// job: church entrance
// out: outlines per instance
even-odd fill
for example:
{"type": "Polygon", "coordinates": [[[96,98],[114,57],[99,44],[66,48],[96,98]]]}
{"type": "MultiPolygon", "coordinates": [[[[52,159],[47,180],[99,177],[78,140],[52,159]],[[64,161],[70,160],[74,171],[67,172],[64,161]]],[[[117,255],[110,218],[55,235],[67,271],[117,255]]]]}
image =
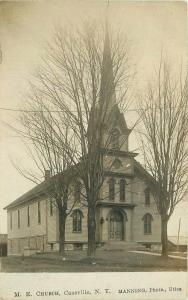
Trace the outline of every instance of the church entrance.
{"type": "Polygon", "coordinates": [[[119,212],[117,211],[113,211],[110,216],[109,221],[109,239],[112,240],[123,240],[124,235],[123,224],[123,215],[119,212]]]}

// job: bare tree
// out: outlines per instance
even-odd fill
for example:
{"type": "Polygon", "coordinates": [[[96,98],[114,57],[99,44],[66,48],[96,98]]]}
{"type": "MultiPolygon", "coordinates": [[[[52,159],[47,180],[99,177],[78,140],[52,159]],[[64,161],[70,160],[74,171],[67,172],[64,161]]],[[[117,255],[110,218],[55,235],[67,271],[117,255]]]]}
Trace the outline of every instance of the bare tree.
{"type": "Polygon", "coordinates": [[[63,150],[59,151],[58,141],[54,133],[56,133],[66,147],[70,147],[71,143],[72,155],[74,151],[74,144],[73,137],[70,132],[68,123],[64,124],[62,118],[59,118],[58,124],[54,123],[54,118],[53,114],[45,105],[44,109],[43,103],[31,86],[32,90],[30,101],[27,101],[27,110],[23,111],[19,119],[20,123],[22,126],[23,130],[14,128],[22,139],[26,147],[26,151],[35,166],[33,170],[25,168],[19,164],[13,163],[16,168],[24,177],[37,184],[42,184],[42,191],[48,198],[50,206],[50,209],[53,213],[53,208],[57,208],[59,220],[59,252],[63,257],[65,254],[65,226],[67,217],[72,211],[76,203],[76,200],[69,201],[72,197],[73,189],[72,187],[75,176],[71,161],[68,156],[63,150]],[[43,179],[45,173],[45,180],[43,183],[43,179]],[[71,205],[68,206],[68,201],[71,205]],[[32,96],[34,92],[35,97],[32,96]],[[63,132],[63,137],[61,134],[63,132]]]}
{"type": "MultiPolygon", "coordinates": [[[[122,111],[126,109],[128,102],[126,99],[130,78],[129,55],[128,43],[123,38],[120,33],[115,36],[109,34],[108,24],[105,25],[105,29],[95,24],[85,24],[83,28],[76,30],[59,28],[55,30],[53,41],[47,44],[46,54],[32,84],[31,102],[37,104],[36,108],[32,107],[31,111],[35,110],[40,112],[39,119],[41,116],[45,125],[42,133],[50,143],[50,150],[52,146],[52,154],[54,159],[54,146],[56,154],[63,156],[66,155],[71,166],[74,166],[76,174],[83,181],[85,192],[85,197],[88,209],[88,256],[95,256],[95,235],[96,225],[95,214],[97,202],[100,197],[100,190],[105,177],[105,173],[109,166],[104,165],[104,158],[108,153],[111,140],[111,133],[109,123],[110,117],[113,109],[119,105],[122,111]],[[66,132],[60,124],[69,124],[69,128],[68,143],[66,132]],[[46,129],[49,133],[46,137],[46,129]]],[[[25,125],[27,129],[30,115],[26,114],[25,125]]],[[[29,134],[32,139],[34,127],[29,134]]],[[[39,125],[41,121],[36,121],[37,130],[39,125]]],[[[37,114],[30,114],[36,119],[37,114]]],[[[119,149],[123,142],[122,138],[119,149]]]]}
{"type": "Polygon", "coordinates": [[[74,133],[78,147],[77,155],[72,156],[72,151],[61,144],[61,148],[65,150],[75,165],[79,161],[82,161],[78,166],[80,175],[85,187],[88,210],[88,255],[93,256],[95,252],[95,235],[96,223],[95,216],[96,204],[100,197],[100,189],[104,180],[104,173],[103,158],[107,151],[110,141],[110,131],[104,140],[104,133],[113,107],[124,100],[128,89],[127,84],[129,77],[129,72],[128,51],[127,47],[123,47],[120,36],[115,39],[110,38],[107,25],[106,24],[105,31],[98,27],[97,31],[93,25],[87,24],[83,30],[77,32],[60,30],[56,31],[53,44],[48,45],[48,55],[43,66],[38,73],[38,77],[43,86],[42,95],[58,109],[64,112],[64,116],[69,120],[71,128],[74,133]],[[118,101],[117,103],[115,92],[117,92],[118,101]]]}
{"type": "Polygon", "coordinates": [[[154,184],[155,188],[155,198],[158,210],[161,217],[161,228],[162,256],[168,256],[168,247],[167,224],[177,204],[182,201],[187,191],[188,175],[188,147],[187,143],[188,129],[188,104],[187,81],[182,82],[182,75],[177,80],[168,63],[162,58],[154,81],[149,84],[145,95],[139,104],[139,112],[144,126],[141,134],[143,155],[145,160],[146,167],[155,180],[154,184]]]}

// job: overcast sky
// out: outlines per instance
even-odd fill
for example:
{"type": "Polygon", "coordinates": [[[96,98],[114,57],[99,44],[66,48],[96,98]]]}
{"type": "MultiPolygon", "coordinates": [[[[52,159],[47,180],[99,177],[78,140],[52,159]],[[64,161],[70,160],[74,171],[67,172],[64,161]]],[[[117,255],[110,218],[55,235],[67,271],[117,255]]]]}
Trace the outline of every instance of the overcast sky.
{"type": "MultiPolygon", "coordinates": [[[[26,1],[0,2],[0,41],[2,52],[2,64],[0,64],[0,107],[3,108],[17,109],[21,102],[29,79],[39,62],[39,58],[43,52],[44,42],[50,38],[53,31],[54,25],[61,24],[66,27],[66,23],[76,23],[80,24],[81,21],[94,18],[99,22],[104,18],[105,1],[78,1],[61,1],[36,1],[28,2],[26,1]]],[[[181,64],[185,67],[186,61],[186,2],[143,2],[110,1],[110,21],[112,25],[119,26],[127,35],[132,45],[132,54],[137,73],[135,89],[138,87],[142,89],[148,80],[152,78],[154,71],[158,64],[162,48],[173,63],[174,68],[178,69],[181,64]]],[[[19,141],[4,123],[13,124],[18,113],[0,109],[0,166],[1,170],[0,193],[0,233],[6,232],[6,212],[2,209],[33,186],[31,183],[19,175],[12,165],[10,159],[16,160],[21,163],[27,162],[29,167],[30,163],[23,152],[23,147],[19,141]]],[[[176,235],[178,230],[178,223],[180,216],[182,219],[181,234],[186,234],[186,221],[187,207],[186,203],[182,203],[176,210],[169,224],[169,234],[176,235]]],[[[136,141],[133,134],[131,141],[130,150],[137,147],[136,141]]],[[[129,127],[131,125],[131,120],[135,118],[129,114],[126,118],[129,127]]]]}

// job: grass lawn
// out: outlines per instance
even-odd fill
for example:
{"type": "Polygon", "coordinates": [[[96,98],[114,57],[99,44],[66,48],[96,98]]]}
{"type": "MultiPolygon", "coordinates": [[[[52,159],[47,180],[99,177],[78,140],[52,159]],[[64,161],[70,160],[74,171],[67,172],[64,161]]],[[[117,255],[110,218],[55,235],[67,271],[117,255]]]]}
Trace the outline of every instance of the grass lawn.
{"type": "Polygon", "coordinates": [[[70,251],[66,253],[66,258],[65,262],[58,254],[40,254],[35,256],[29,257],[5,257],[1,258],[1,272],[119,272],[130,272],[165,271],[186,271],[187,261],[182,259],[170,258],[165,259],[159,256],[155,256],[138,253],[132,253],[121,251],[97,251],[96,256],[95,264],[93,264],[87,259],[85,251],[70,251]]]}

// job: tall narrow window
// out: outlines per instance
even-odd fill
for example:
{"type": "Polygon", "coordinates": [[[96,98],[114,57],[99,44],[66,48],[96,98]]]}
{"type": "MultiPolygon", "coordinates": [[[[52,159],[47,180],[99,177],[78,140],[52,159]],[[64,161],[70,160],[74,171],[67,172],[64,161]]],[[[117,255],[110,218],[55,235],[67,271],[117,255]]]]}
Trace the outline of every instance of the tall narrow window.
{"type": "Polygon", "coordinates": [[[78,180],[75,184],[74,189],[74,195],[75,201],[80,202],[81,192],[81,184],[78,180]]]}
{"type": "Polygon", "coordinates": [[[20,228],[20,210],[18,210],[18,228],[20,228]]]}
{"type": "Polygon", "coordinates": [[[10,212],[10,228],[12,231],[12,212],[10,212]]]}
{"type": "Polygon", "coordinates": [[[109,199],[110,201],[114,201],[115,197],[115,182],[114,178],[110,178],[109,183],[109,199]]]}
{"type": "Polygon", "coordinates": [[[41,215],[40,202],[38,202],[38,224],[41,224],[41,215]]]}
{"type": "Polygon", "coordinates": [[[74,213],[72,215],[73,221],[73,232],[81,232],[82,230],[82,214],[80,210],[76,210],[72,212],[74,213]]]}
{"type": "Polygon", "coordinates": [[[120,179],[120,201],[123,202],[125,201],[125,183],[126,185],[125,179],[120,179]]]}
{"type": "Polygon", "coordinates": [[[50,201],[50,216],[53,216],[53,202],[51,198],[50,201]]]}
{"type": "Polygon", "coordinates": [[[30,207],[28,205],[27,210],[27,225],[29,228],[30,224],[30,207]]]}
{"type": "Polygon", "coordinates": [[[119,141],[120,133],[118,129],[116,128],[114,128],[111,132],[111,147],[114,149],[118,149],[119,147],[119,141]]]}
{"type": "Polygon", "coordinates": [[[152,222],[153,218],[151,214],[147,213],[148,214],[145,214],[143,218],[144,224],[144,234],[151,234],[152,232],[152,222]]]}
{"type": "Polygon", "coordinates": [[[150,189],[148,188],[146,188],[144,192],[145,194],[145,204],[146,206],[150,206],[150,189]]]}

